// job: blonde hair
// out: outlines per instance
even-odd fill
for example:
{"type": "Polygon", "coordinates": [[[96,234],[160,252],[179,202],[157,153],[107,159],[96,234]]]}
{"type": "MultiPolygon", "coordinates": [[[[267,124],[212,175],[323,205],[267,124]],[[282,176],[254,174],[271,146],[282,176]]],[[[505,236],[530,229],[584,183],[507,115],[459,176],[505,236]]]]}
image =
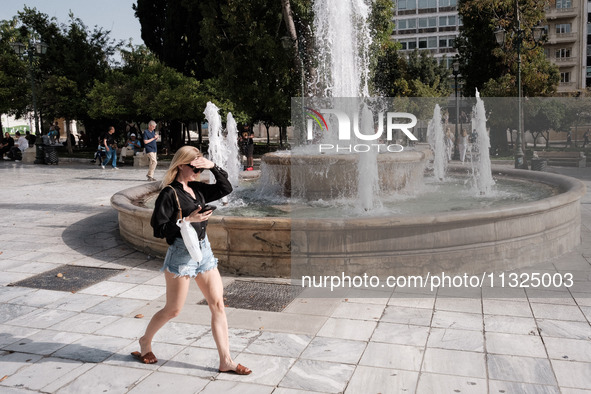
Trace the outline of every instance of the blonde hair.
{"type": "Polygon", "coordinates": [[[178,174],[178,168],[180,165],[187,164],[191,163],[195,159],[203,156],[199,149],[193,146],[186,145],[182,147],[176,152],[166,173],[162,181],[160,188],[164,188],[175,180],[178,174]]]}

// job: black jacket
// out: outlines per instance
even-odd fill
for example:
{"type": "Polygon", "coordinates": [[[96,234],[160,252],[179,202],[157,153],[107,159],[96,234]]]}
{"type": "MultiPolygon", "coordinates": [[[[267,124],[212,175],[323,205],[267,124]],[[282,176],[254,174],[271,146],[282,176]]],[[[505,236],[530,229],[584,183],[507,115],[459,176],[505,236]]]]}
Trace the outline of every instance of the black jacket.
{"type": "MultiPolygon", "coordinates": [[[[182,218],[190,215],[194,210],[199,209],[209,202],[217,200],[231,193],[232,187],[228,179],[227,172],[216,165],[210,170],[216,179],[216,183],[212,184],[208,184],[201,182],[189,182],[189,186],[194,191],[196,198],[194,199],[190,194],[183,190],[182,184],[175,180],[170,185],[176,190],[182,211],[182,218]]],[[[177,237],[181,237],[180,229],[176,224],[178,217],[178,204],[173,191],[170,187],[166,187],[161,190],[156,202],[151,221],[151,225],[154,231],[154,236],[158,238],[166,238],[167,243],[171,245],[177,237]]],[[[196,230],[200,240],[205,238],[207,221],[197,223],[191,223],[196,230]]]]}

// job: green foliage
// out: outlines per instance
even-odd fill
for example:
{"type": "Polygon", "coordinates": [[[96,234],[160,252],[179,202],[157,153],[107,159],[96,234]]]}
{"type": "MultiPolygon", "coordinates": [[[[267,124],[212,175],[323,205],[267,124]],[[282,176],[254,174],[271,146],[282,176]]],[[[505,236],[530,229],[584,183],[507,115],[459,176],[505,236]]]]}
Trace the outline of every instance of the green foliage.
{"type": "MultiPolygon", "coordinates": [[[[28,69],[35,81],[38,107],[48,121],[59,118],[84,120],[88,118],[86,95],[92,86],[94,79],[102,79],[109,69],[108,59],[114,52],[117,46],[108,38],[108,33],[99,28],[90,31],[81,20],[70,14],[69,24],[58,25],[55,18],[51,18],[33,8],[25,7],[14,20],[3,25],[5,29],[2,34],[3,42],[13,42],[17,40],[27,44],[33,39],[45,42],[49,46],[46,54],[20,60],[15,55],[2,57],[6,60],[13,59],[9,64],[15,65],[15,60],[21,64],[16,69],[28,69]],[[32,59],[32,65],[27,64],[32,59]]],[[[23,78],[20,70],[21,77],[17,79],[19,83],[11,88],[12,92],[29,91],[30,78],[23,78]]],[[[31,109],[29,103],[25,106],[18,104],[6,112],[23,112],[31,109]]],[[[4,46],[0,51],[5,54],[9,50],[4,46]]],[[[16,70],[13,66],[2,70],[16,70]]]]}
{"type": "MultiPolygon", "coordinates": [[[[196,77],[209,94],[213,93],[214,101],[221,102],[214,97],[227,97],[221,104],[238,109],[237,118],[246,118],[240,113],[248,113],[249,121],[261,121],[272,124],[287,125],[290,117],[289,100],[298,90],[298,73],[294,71],[294,60],[292,52],[282,47],[282,37],[287,35],[283,21],[281,3],[256,0],[247,2],[234,0],[214,1],[185,0],[181,1],[155,0],[139,0],[134,8],[142,28],[142,37],[148,48],[166,65],[189,76],[196,77]]],[[[164,102],[175,102],[174,98],[163,95],[159,98],[164,102]]],[[[294,3],[300,9],[305,9],[307,0],[294,3]]],[[[186,106],[179,106],[178,110],[185,111],[191,110],[186,106]]],[[[198,102],[205,104],[203,99],[197,98],[198,102]]]]}
{"type": "Polygon", "coordinates": [[[141,36],[145,45],[165,64],[179,71],[188,76],[192,76],[200,80],[209,78],[213,75],[205,68],[205,57],[206,51],[201,41],[202,16],[199,1],[193,0],[178,0],[174,1],[162,0],[139,0],[132,6],[142,27],[141,36]]]}
{"type": "Polygon", "coordinates": [[[210,0],[199,2],[203,18],[201,28],[202,44],[207,51],[205,58],[206,67],[223,83],[219,84],[223,94],[233,101],[237,108],[249,114],[252,120],[282,126],[290,123],[290,99],[298,90],[299,75],[294,70],[293,52],[282,47],[282,37],[287,36],[280,2],[270,2],[263,0],[255,0],[247,2],[236,0],[210,0]]]}
{"type": "Polygon", "coordinates": [[[0,21],[0,113],[6,113],[21,116],[29,110],[30,103],[32,103],[30,96],[30,85],[27,65],[18,58],[10,44],[19,40],[19,32],[16,28],[18,20],[14,19],[9,21],[0,21]]]}
{"type": "MultiPolygon", "coordinates": [[[[459,0],[458,7],[463,24],[456,43],[461,59],[460,71],[464,79],[464,92],[468,97],[473,95],[477,87],[483,96],[493,97],[518,96],[517,87],[518,60],[516,46],[518,38],[514,30],[515,0],[459,0]],[[508,32],[503,50],[495,41],[494,31],[499,25],[508,32]]],[[[524,96],[548,96],[553,94],[559,81],[558,69],[547,60],[541,47],[536,47],[531,33],[533,27],[539,24],[544,24],[544,8],[547,2],[540,0],[520,0],[519,5],[521,28],[524,32],[522,48],[522,83],[524,96]]]]}
{"type": "Polygon", "coordinates": [[[89,114],[94,118],[121,119],[146,122],[153,119],[158,120],[188,122],[204,120],[203,110],[206,105],[207,101],[212,101],[225,110],[233,110],[232,104],[226,101],[214,99],[219,95],[214,84],[209,81],[200,82],[193,78],[185,76],[180,72],[163,64],[153,53],[143,46],[122,50],[123,65],[120,69],[114,70],[107,75],[103,81],[96,81],[88,95],[89,103],[89,114]]]}
{"type": "Polygon", "coordinates": [[[374,72],[373,85],[376,93],[388,97],[446,97],[452,92],[448,82],[449,72],[443,64],[438,64],[437,60],[424,51],[414,50],[407,58],[400,56],[394,43],[385,46],[374,72]]]}

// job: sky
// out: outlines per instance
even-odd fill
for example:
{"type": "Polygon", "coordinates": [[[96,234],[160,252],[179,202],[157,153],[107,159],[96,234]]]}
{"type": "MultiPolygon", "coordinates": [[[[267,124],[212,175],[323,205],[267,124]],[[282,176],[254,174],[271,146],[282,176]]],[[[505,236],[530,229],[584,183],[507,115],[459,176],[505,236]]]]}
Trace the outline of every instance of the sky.
{"type": "Polygon", "coordinates": [[[110,37],[128,42],[131,37],[134,45],[142,44],[139,20],[135,18],[132,6],[136,1],[132,0],[0,0],[0,20],[10,19],[23,9],[25,5],[46,14],[50,17],[56,17],[59,23],[68,23],[68,15],[71,9],[75,16],[81,19],[91,31],[95,25],[111,31],[110,37]]]}

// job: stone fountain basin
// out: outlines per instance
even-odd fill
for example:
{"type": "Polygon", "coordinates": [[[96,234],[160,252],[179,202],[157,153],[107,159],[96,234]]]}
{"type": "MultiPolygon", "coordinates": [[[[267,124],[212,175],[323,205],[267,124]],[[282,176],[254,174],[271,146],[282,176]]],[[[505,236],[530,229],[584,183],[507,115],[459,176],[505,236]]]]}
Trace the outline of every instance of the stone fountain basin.
{"type": "MultiPolygon", "coordinates": [[[[262,158],[262,162],[272,183],[282,185],[283,194],[287,196],[296,196],[305,200],[332,199],[348,196],[358,196],[357,182],[351,182],[357,178],[359,155],[343,154],[322,154],[296,153],[289,155],[282,152],[272,152],[265,154],[262,158]]],[[[431,151],[425,146],[419,145],[416,150],[406,150],[401,152],[377,155],[376,160],[379,177],[379,182],[382,193],[386,194],[409,188],[416,188],[422,180],[427,161],[431,156],[431,151]]]]}
{"type": "MultiPolygon", "coordinates": [[[[424,275],[428,273],[476,273],[500,271],[532,266],[571,251],[580,241],[580,200],[585,192],[585,185],[573,178],[547,173],[493,167],[494,176],[504,176],[552,185],[561,193],[541,200],[490,209],[459,211],[411,216],[396,216],[371,218],[303,219],[273,217],[255,218],[223,216],[214,214],[209,221],[208,235],[222,271],[235,274],[268,277],[297,277],[301,275],[346,273],[350,275],[367,273],[371,275],[424,275]]],[[[157,182],[122,190],[111,197],[111,204],[118,211],[120,235],[132,246],[138,250],[161,257],[165,255],[167,247],[165,240],[154,238],[150,224],[151,210],[133,203],[158,190],[157,182]]]]}

